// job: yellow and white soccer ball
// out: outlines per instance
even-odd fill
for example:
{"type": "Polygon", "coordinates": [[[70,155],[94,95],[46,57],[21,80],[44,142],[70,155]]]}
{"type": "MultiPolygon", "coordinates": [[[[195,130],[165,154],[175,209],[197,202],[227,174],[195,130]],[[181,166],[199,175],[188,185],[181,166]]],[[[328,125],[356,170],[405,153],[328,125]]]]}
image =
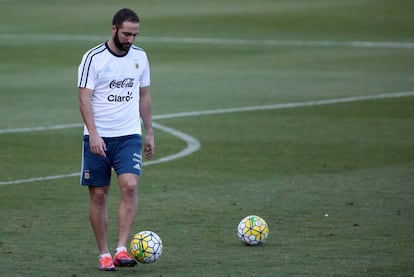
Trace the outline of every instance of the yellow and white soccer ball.
{"type": "Polygon", "coordinates": [[[142,231],[136,234],[135,234],[133,238],[130,243],[130,252],[137,261],[141,263],[148,264],[154,262],[161,256],[163,247],[161,238],[154,232],[150,231],[142,231]]]}
{"type": "Polygon", "coordinates": [[[258,216],[254,215],[249,215],[241,220],[238,226],[237,230],[237,234],[240,240],[246,245],[258,245],[263,244],[267,240],[269,233],[269,229],[267,224],[265,220],[258,216]]]}

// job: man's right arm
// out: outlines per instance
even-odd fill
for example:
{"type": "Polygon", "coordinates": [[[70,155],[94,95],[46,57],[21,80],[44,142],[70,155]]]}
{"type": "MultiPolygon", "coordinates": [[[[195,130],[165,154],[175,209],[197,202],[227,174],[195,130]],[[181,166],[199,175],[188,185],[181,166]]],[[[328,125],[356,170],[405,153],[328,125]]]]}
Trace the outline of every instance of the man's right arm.
{"type": "Polygon", "coordinates": [[[105,157],[106,146],[104,141],[99,135],[96,128],[93,114],[92,101],[92,96],[93,92],[91,89],[83,88],[79,88],[79,104],[80,112],[82,116],[84,122],[89,133],[89,140],[90,146],[92,153],[105,157]]]}

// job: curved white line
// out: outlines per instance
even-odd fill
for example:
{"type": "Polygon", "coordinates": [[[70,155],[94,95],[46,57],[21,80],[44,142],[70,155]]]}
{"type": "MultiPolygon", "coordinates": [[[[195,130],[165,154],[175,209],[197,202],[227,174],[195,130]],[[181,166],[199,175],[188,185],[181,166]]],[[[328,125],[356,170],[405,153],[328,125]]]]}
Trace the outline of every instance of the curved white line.
{"type": "MultiPolygon", "coordinates": [[[[199,141],[193,137],[189,135],[169,127],[164,126],[160,124],[153,122],[153,127],[160,130],[170,134],[181,139],[187,143],[187,147],[181,151],[177,153],[164,157],[151,161],[144,162],[143,165],[146,166],[167,162],[187,156],[199,150],[201,145],[199,141]]],[[[73,173],[53,176],[37,177],[33,178],[16,180],[8,181],[1,181],[0,185],[6,185],[26,183],[49,180],[59,179],[78,176],[80,175],[80,172],[73,173]]],[[[39,127],[34,130],[39,132],[39,127]]],[[[68,126],[73,127],[74,123],[68,126]]],[[[40,129],[44,131],[44,128],[40,129]]]]}
{"type": "Polygon", "coordinates": [[[175,136],[181,139],[187,143],[187,147],[181,151],[175,154],[168,156],[160,158],[156,160],[144,162],[144,166],[166,162],[178,159],[192,154],[200,149],[201,145],[199,141],[193,137],[189,135],[169,127],[153,122],[153,127],[158,129],[175,136]]]}

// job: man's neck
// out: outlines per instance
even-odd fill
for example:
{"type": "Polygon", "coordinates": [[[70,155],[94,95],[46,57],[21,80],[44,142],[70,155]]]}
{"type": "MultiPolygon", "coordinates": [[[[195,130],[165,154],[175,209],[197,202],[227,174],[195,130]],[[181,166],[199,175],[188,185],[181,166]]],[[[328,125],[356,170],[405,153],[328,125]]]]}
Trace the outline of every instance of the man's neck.
{"type": "Polygon", "coordinates": [[[111,51],[117,55],[122,56],[126,54],[127,52],[128,51],[123,51],[116,47],[115,43],[114,43],[113,39],[111,39],[108,41],[108,45],[111,51]]]}

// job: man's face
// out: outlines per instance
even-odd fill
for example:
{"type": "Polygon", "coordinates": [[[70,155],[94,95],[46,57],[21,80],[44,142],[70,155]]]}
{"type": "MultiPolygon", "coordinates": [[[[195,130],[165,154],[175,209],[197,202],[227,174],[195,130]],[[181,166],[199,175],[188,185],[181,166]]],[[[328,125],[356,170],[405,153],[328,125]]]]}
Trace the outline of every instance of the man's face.
{"type": "Polygon", "coordinates": [[[127,52],[132,45],[138,33],[139,29],[139,23],[128,22],[124,22],[120,28],[113,26],[112,30],[114,43],[119,50],[127,52]]]}

